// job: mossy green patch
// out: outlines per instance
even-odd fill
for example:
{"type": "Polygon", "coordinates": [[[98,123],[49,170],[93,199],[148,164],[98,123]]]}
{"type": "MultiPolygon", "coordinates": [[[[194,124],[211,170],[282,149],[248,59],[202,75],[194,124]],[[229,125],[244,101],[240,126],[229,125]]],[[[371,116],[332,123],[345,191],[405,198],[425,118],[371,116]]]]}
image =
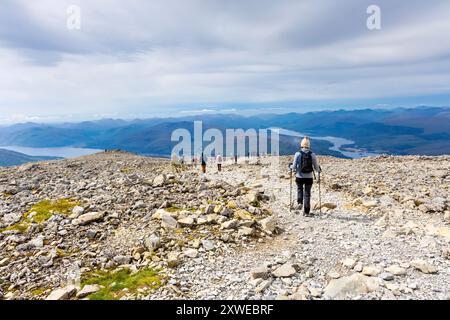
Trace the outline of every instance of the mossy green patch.
{"type": "Polygon", "coordinates": [[[36,297],[36,296],[40,296],[44,294],[48,289],[44,288],[37,288],[39,289],[32,290],[31,293],[32,295],[36,297]]]}
{"type": "Polygon", "coordinates": [[[170,212],[177,212],[182,210],[183,209],[175,206],[170,206],[172,207],[165,208],[165,211],[170,212]]]}
{"type": "Polygon", "coordinates": [[[76,206],[81,204],[72,199],[60,199],[58,200],[44,200],[34,205],[23,217],[27,219],[30,218],[36,222],[41,223],[47,220],[55,213],[57,213],[65,215],[70,214],[71,210],[76,206]],[[31,218],[31,213],[36,213],[32,216],[31,218]]]}
{"type": "Polygon", "coordinates": [[[60,199],[58,200],[44,200],[35,204],[28,212],[24,214],[22,220],[15,224],[6,228],[0,230],[0,232],[11,231],[18,231],[22,233],[27,231],[32,222],[41,223],[49,219],[52,215],[56,213],[66,215],[70,214],[71,210],[76,206],[81,204],[73,199],[60,199]]]}
{"type": "Polygon", "coordinates": [[[30,225],[30,223],[26,221],[22,221],[20,222],[19,222],[6,228],[0,230],[0,232],[13,231],[17,231],[21,233],[23,233],[27,231],[30,225]]]}
{"type": "Polygon", "coordinates": [[[126,269],[123,269],[115,272],[105,271],[94,271],[84,275],[82,279],[82,285],[95,284],[102,286],[103,288],[99,291],[88,296],[89,300],[117,300],[126,294],[131,294],[136,293],[138,289],[148,288],[150,290],[156,289],[162,285],[162,277],[157,270],[151,269],[144,269],[132,274],[130,270],[126,269]]]}

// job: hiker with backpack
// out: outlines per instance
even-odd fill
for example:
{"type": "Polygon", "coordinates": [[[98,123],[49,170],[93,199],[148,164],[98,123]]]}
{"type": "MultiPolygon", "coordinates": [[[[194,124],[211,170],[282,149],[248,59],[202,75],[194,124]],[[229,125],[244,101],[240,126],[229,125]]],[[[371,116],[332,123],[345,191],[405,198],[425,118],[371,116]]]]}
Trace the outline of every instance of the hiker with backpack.
{"type": "Polygon", "coordinates": [[[205,160],[204,155],[202,152],[201,159],[201,167],[202,173],[206,174],[206,170],[207,162],[205,160]]]}
{"type": "Polygon", "coordinates": [[[316,155],[310,149],[310,138],[305,136],[301,142],[301,150],[295,154],[293,165],[292,169],[295,173],[297,188],[297,206],[293,209],[301,210],[303,206],[305,216],[313,216],[310,214],[311,206],[310,208],[311,192],[313,181],[314,171],[319,172],[319,180],[321,170],[316,155]]]}
{"type": "Polygon", "coordinates": [[[222,156],[219,153],[216,157],[216,162],[218,170],[218,172],[221,172],[222,168],[222,164],[223,160],[222,156]]]}

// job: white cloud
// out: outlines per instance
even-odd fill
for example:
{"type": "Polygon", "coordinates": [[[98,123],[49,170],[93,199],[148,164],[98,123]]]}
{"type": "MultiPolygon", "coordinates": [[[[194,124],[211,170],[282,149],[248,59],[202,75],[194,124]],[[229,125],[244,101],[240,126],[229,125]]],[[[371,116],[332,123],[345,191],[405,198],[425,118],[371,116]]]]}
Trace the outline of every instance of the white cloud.
{"type": "Polygon", "coordinates": [[[82,10],[82,31],[70,31],[65,28],[66,9],[73,1],[63,0],[13,1],[5,0],[0,19],[0,106],[1,119],[10,118],[9,113],[46,116],[60,114],[115,114],[119,115],[160,112],[184,105],[189,113],[193,106],[230,104],[237,103],[272,103],[278,106],[285,101],[351,99],[446,94],[450,92],[450,43],[442,36],[450,33],[450,4],[446,1],[378,1],[382,11],[382,31],[370,31],[365,28],[366,10],[371,1],[349,0],[344,3],[324,0],[312,1],[203,1],[199,0],[179,1],[129,1],[81,0],[77,1],[82,10]]]}

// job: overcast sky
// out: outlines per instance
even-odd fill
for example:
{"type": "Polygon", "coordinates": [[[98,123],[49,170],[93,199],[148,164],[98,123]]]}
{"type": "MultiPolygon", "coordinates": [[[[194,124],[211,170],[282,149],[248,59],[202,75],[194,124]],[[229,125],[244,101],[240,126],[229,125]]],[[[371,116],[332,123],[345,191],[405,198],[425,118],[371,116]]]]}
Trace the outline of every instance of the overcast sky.
{"type": "Polygon", "coordinates": [[[291,0],[127,0],[0,0],[0,122],[80,120],[107,117],[121,118],[182,115],[204,112],[265,112],[304,111],[339,108],[410,106],[422,104],[448,106],[450,95],[450,1],[394,0],[373,1],[357,0],[291,0]],[[369,30],[366,25],[367,7],[376,3],[381,9],[381,30],[369,30]],[[81,10],[81,30],[67,29],[67,7],[77,5],[81,10]]]}

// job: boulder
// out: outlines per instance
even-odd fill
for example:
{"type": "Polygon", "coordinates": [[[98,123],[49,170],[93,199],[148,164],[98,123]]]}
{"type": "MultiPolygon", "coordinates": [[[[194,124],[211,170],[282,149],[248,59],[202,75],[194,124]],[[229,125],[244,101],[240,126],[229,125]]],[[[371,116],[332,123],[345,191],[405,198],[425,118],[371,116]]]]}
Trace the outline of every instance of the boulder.
{"type": "Polygon", "coordinates": [[[61,288],[57,289],[51,292],[50,295],[44,300],[65,300],[70,298],[75,294],[77,290],[75,286],[71,285],[68,286],[63,288],[61,288]]]}
{"type": "Polygon", "coordinates": [[[194,219],[191,217],[187,217],[185,218],[179,219],[178,222],[180,226],[185,227],[190,227],[194,225],[194,219]]]}
{"type": "Polygon", "coordinates": [[[356,297],[354,296],[365,294],[376,289],[376,286],[368,284],[369,277],[362,275],[356,272],[355,274],[337,279],[331,280],[327,286],[324,291],[324,295],[328,298],[341,300],[347,298],[356,297]]]}
{"type": "Polygon", "coordinates": [[[254,230],[253,228],[242,226],[244,227],[239,228],[238,232],[238,236],[240,237],[245,236],[250,236],[254,234],[254,230]]]}
{"type": "Polygon", "coordinates": [[[362,273],[363,274],[367,276],[375,276],[379,275],[382,271],[379,267],[375,266],[367,266],[363,268],[362,273]]]}
{"type": "Polygon", "coordinates": [[[104,216],[104,213],[102,212],[92,212],[84,214],[81,215],[77,218],[72,221],[73,224],[76,225],[84,225],[101,220],[104,216]]]}
{"type": "Polygon", "coordinates": [[[252,278],[255,279],[267,279],[269,276],[269,271],[267,267],[265,266],[259,266],[253,269],[252,269],[250,273],[252,278]]]}
{"type": "Polygon", "coordinates": [[[161,239],[157,235],[153,234],[144,239],[144,244],[148,251],[152,252],[153,251],[161,247],[161,239]]]}
{"type": "Polygon", "coordinates": [[[175,252],[170,252],[167,257],[167,264],[169,268],[175,268],[181,264],[181,262],[179,253],[175,252]]]}
{"type": "Polygon", "coordinates": [[[401,267],[397,265],[393,265],[386,268],[385,267],[385,271],[394,275],[400,276],[401,275],[405,275],[406,273],[406,269],[401,267]]]}
{"type": "Polygon", "coordinates": [[[198,255],[198,250],[194,249],[188,249],[184,251],[183,254],[188,257],[192,258],[196,258],[198,255]]]}
{"type": "Polygon", "coordinates": [[[215,248],[214,242],[210,240],[202,240],[202,245],[205,250],[208,251],[214,250],[215,248]]]}
{"type": "Polygon", "coordinates": [[[161,174],[154,178],[153,183],[152,182],[153,187],[160,187],[164,186],[164,185],[166,181],[166,176],[163,174],[161,174]]]}
{"type": "Polygon", "coordinates": [[[83,207],[79,206],[75,206],[72,210],[72,214],[76,216],[77,217],[83,214],[85,210],[83,207]]]}
{"type": "Polygon", "coordinates": [[[278,268],[274,271],[272,273],[274,276],[280,278],[285,277],[289,277],[293,276],[296,272],[296,270],[292,264],[286,263],[278,268]]]}
{"type": "Polygon", "coordinates": [[[162,216],[162,220],[161,225],[163,228],[169,229],[173,229],[178,227],[178,223],[176,219],[174,219],[171,215],[167,214],[165,214],[162,216]]]}
{"type": "Polygon", "coordinates": [[[270,216],[259,221],[259,225],[260,224],[262,229],[267,232],[272,233],[275,231],[276,227],[276,220],[274,217],[270,216]]]}
{"type": "Polygon", "coordinates": [[[436,267],[429,263],[421,259],[416,259],[410,263],[410,265],[424,273],[429,274],[437,273],[437,271],[436,267]]]}
{"type": "Polygon", "coordinates": [[[114,262],[115,262],[120,265],[126,265],[130,263],[132,259],[132,257],[130,256],[120,255],[118,255],[113,258],[114,262]]]}
{"type": "Polygon", "coordinates": [[[232,229],[236,228],[236,227],[238,223],[238,221],[234,219],[232,220],[230,220],[225,222],[221,224],[221,227],[224,229],[232,229]]]}
{"type": "Polygon", "coordinates": [[[77,293],[76,296],[76,297],[81,299],[89,295],[97,292],[101,290],[103,288],[99,285],[95,284],[91,285],[85,285],[82,290],[77,293]]]}

